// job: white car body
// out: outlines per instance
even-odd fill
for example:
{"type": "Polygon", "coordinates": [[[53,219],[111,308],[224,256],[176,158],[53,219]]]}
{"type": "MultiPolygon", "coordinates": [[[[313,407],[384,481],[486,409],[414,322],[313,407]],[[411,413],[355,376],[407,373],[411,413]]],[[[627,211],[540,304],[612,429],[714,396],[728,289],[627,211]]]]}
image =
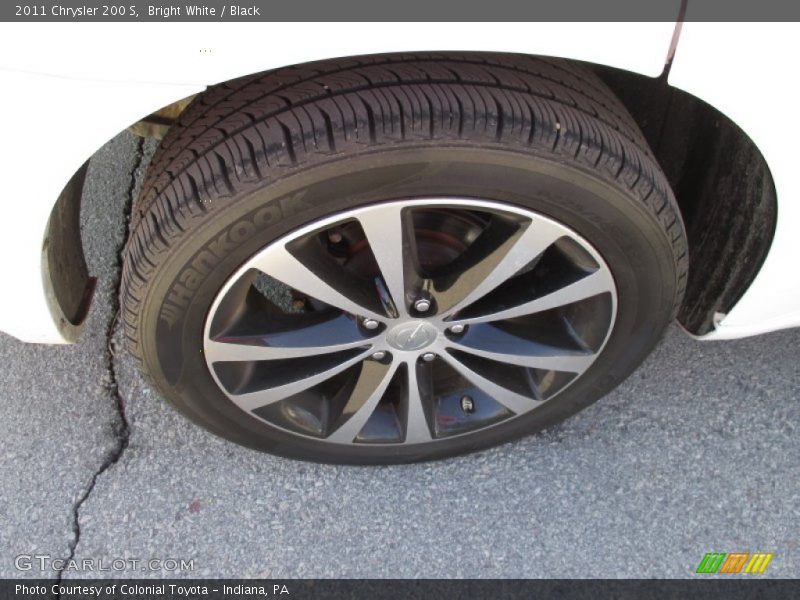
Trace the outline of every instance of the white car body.
{"type": "MultiPolygon", "coordinates": [[[[49,301],[42,249],[48,221],[56,199],[77,169],[106,141],[150,112],[205,89],[208,85],[268,69],[333,57],[416,50],[456,50],[513,52],[563,57],[605,65],[652,77],[660,75],[670,55],[676,23],[514,23],[441,25],[414,23],[412,36],[403,24],[336,24],[339,30],[351,28],[359,35],[330,37],[328,23],[298,23],[22,23],[0,23],[0,71],[3,142],[0,146],[0,172],[4,201],[9,210],[0,222],[0,265],[5,291],[0,296],[0,329],[26,342],[68,343],[53,302],[49,301]]],[[[756,278],[731,311],[715,320],[715,329],[702,339],[736,338],[800,325],[800,278],[794,276],[795,257],[800,256],[800,237],[793,232],[800,223],[800,181],[796,176],[794,140],[800,137],[800,120],[780,118],[795,111],[798,87],[780,58],[800,55],[800,32],[793,24],[717,24],[684,22],[669,75],[669,84],[708,102],[735,122],[750,137],[766,159],[776,187],[780,215],[770,251],[756,278]]],[[[680,0],[673,0],[677,16],[680,0]]]]}

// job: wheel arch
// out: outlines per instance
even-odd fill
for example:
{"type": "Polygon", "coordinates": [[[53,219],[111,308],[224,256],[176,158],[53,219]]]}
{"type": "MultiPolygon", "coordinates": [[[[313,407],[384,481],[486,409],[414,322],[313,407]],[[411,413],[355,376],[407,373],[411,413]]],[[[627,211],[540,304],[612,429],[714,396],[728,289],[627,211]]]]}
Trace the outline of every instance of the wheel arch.
{"type": "MultiPolygon", "coordinates": [[[[656,78],[608,66],[589,64],[592,68],[621,99],[644,134],[676,195],[689,238],[690,264],[687,293],[677,319],[693,335],[702,335],[714,329],[716,316],[728,312],[744,294],[756,276],[769,251],[777,220],[777,197],[769,167],[755,143],[730,119],[717,109],[692,95],[670,86],[662,76],[656,78]]],[[[79,211],[84,165],[68,183],[53,210],[49,224],[47,239],[57,241],[46,247],[43,272],[51,312],[67,326],[59,327],[67,341],[75,341],[91,295],[93,280],[86,271],[80,229],[72,220],[60,227],[53,224],[79,211]],[[59,278],[49,266],[55,259],[68,263],[64,272],[72,276],[59,278]]],[[[135,134],[161,137],[189,103],[182,97],[142,119],[131,128],[135,134]]]]}
{"type": "Polygon", "coordinates": [[[778,211],[776,188],[768,164],[753,140],[732,120],[715,107],[688,93],[669,85],[665,77],[653,78],[611,67],[592,65],[595,71],[623,102],[644,134],[676,196],[688,235],[690,262],[687,291],[677,319],[692,335],[704,335],[713,330],[721,316],[728,313],[749,288],[767,257],[775,234],[778,211]]]}

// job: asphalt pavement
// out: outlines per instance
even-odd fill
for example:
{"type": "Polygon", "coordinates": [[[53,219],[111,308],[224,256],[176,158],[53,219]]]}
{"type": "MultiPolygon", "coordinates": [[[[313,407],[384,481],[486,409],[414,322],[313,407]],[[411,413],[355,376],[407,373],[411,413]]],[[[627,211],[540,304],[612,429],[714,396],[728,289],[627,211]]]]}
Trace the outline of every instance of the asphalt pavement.
{"type": "Polygon", "coordinates": [[[100,281],[84,338],[71,348],[27,345],[0,334],[0,576],[297,577],[691,577],[705,552],[773,552],[765,577],[800,577],[800,486],[800,361],[800,329],[731,342],[700,343],[673,327],[645,364],[615,391],[567,422],[524,440],[470,456],[426,464],[376,468],[328,466],[297,462],[247,450],[205,432],[173,411],[136,371],[113,320],[119,249],[126,231],[125,210],[154,148],[125,133],[106,145],[91,161],[83,218],[90,268],[100,281]],[[28,555],[94,560],[125,569],[99,572],[32,568],[20,571],[28,555]],[[149,559],[163,561],[152,570],[140,570],[149,559]],[[175,571],[170,559],[192,564],[175,571]]]}

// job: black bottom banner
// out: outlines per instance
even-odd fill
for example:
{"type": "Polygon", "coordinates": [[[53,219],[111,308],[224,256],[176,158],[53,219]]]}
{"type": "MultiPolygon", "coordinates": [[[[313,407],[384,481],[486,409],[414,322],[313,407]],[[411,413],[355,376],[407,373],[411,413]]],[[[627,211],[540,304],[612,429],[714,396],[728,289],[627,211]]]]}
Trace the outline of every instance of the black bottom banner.
{"type": "Polygon", "coordinates": [[[375,600],[449,599],[454,598],[511,600],[537,598],[592,599],[685,599],[698,598],[755,599],[790,598],[800,596],[800,580],[728,579],[715,578],[691,580],[388,580],[236,580],[230,579],[162,580],[66,579],[59,582],[51,580],[0,580],[0,599],[35,600],[249,600],[281,599],[302,600],[310,599],[375,600]]]}

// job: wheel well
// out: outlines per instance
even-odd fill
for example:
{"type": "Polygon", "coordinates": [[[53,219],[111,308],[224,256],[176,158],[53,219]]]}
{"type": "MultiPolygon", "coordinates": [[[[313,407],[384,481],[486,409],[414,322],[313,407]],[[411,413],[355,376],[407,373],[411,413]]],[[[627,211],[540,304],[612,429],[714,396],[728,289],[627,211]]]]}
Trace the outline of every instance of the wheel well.
{"type": "Polygon", "coordinates": [[[88,161],[80,167],[67,184],[54,205],[47,225],[42,257],[42,273],[46,298],[59,330],[66,341],[75,342],[82,331],[95,289],[96,279],[89,274],[82,242],[80,222],[80,213],[82,194],[88,166],[88,161]]]}
{"type": "Polygon", "coordinates": [[[679,322],[691,333],[701,335],[711,331],[719,314],[727,313],[744,294],[765,260],[773,238],[777,219],[777,201],[773,180],[765,160],[754,143],[736,124],[714,107],[687,93],[670,86],[664,78],[651,78],[621,70],[593,65],[593,69],[625,104],[643,132],[675,193],[687,231],[690,263],[686,294],[678,316],[679,322]]]}
{"type": "MultiPolygon", "coordinates": [[[[688,236],[690,265],[686,295],[678,315],[679,322],[691,333],[701,335],[712,330],[718,314],[728,312],[749,287],[766,257],[773,238],[777,216],[777,203],[773,180],[765,160],[751,139],[734,123],[714,107],[691,95],[670,86],[664,78],[653,78],[605,66],[587,64],[621,99],[643,132],[676,195],[688,236]]],[[[54,208],[49,227],[50,248],[45,273],[47,287],[61,313],[71,325],[80,325],[86,313],[93,283],[86,270],[80,233],[76,219],[85,165],[68,185],[54,208]]],[[[136,134],[161,137],[189,102],[181,100],[146,118],[131,129],[136,134]]]]}

